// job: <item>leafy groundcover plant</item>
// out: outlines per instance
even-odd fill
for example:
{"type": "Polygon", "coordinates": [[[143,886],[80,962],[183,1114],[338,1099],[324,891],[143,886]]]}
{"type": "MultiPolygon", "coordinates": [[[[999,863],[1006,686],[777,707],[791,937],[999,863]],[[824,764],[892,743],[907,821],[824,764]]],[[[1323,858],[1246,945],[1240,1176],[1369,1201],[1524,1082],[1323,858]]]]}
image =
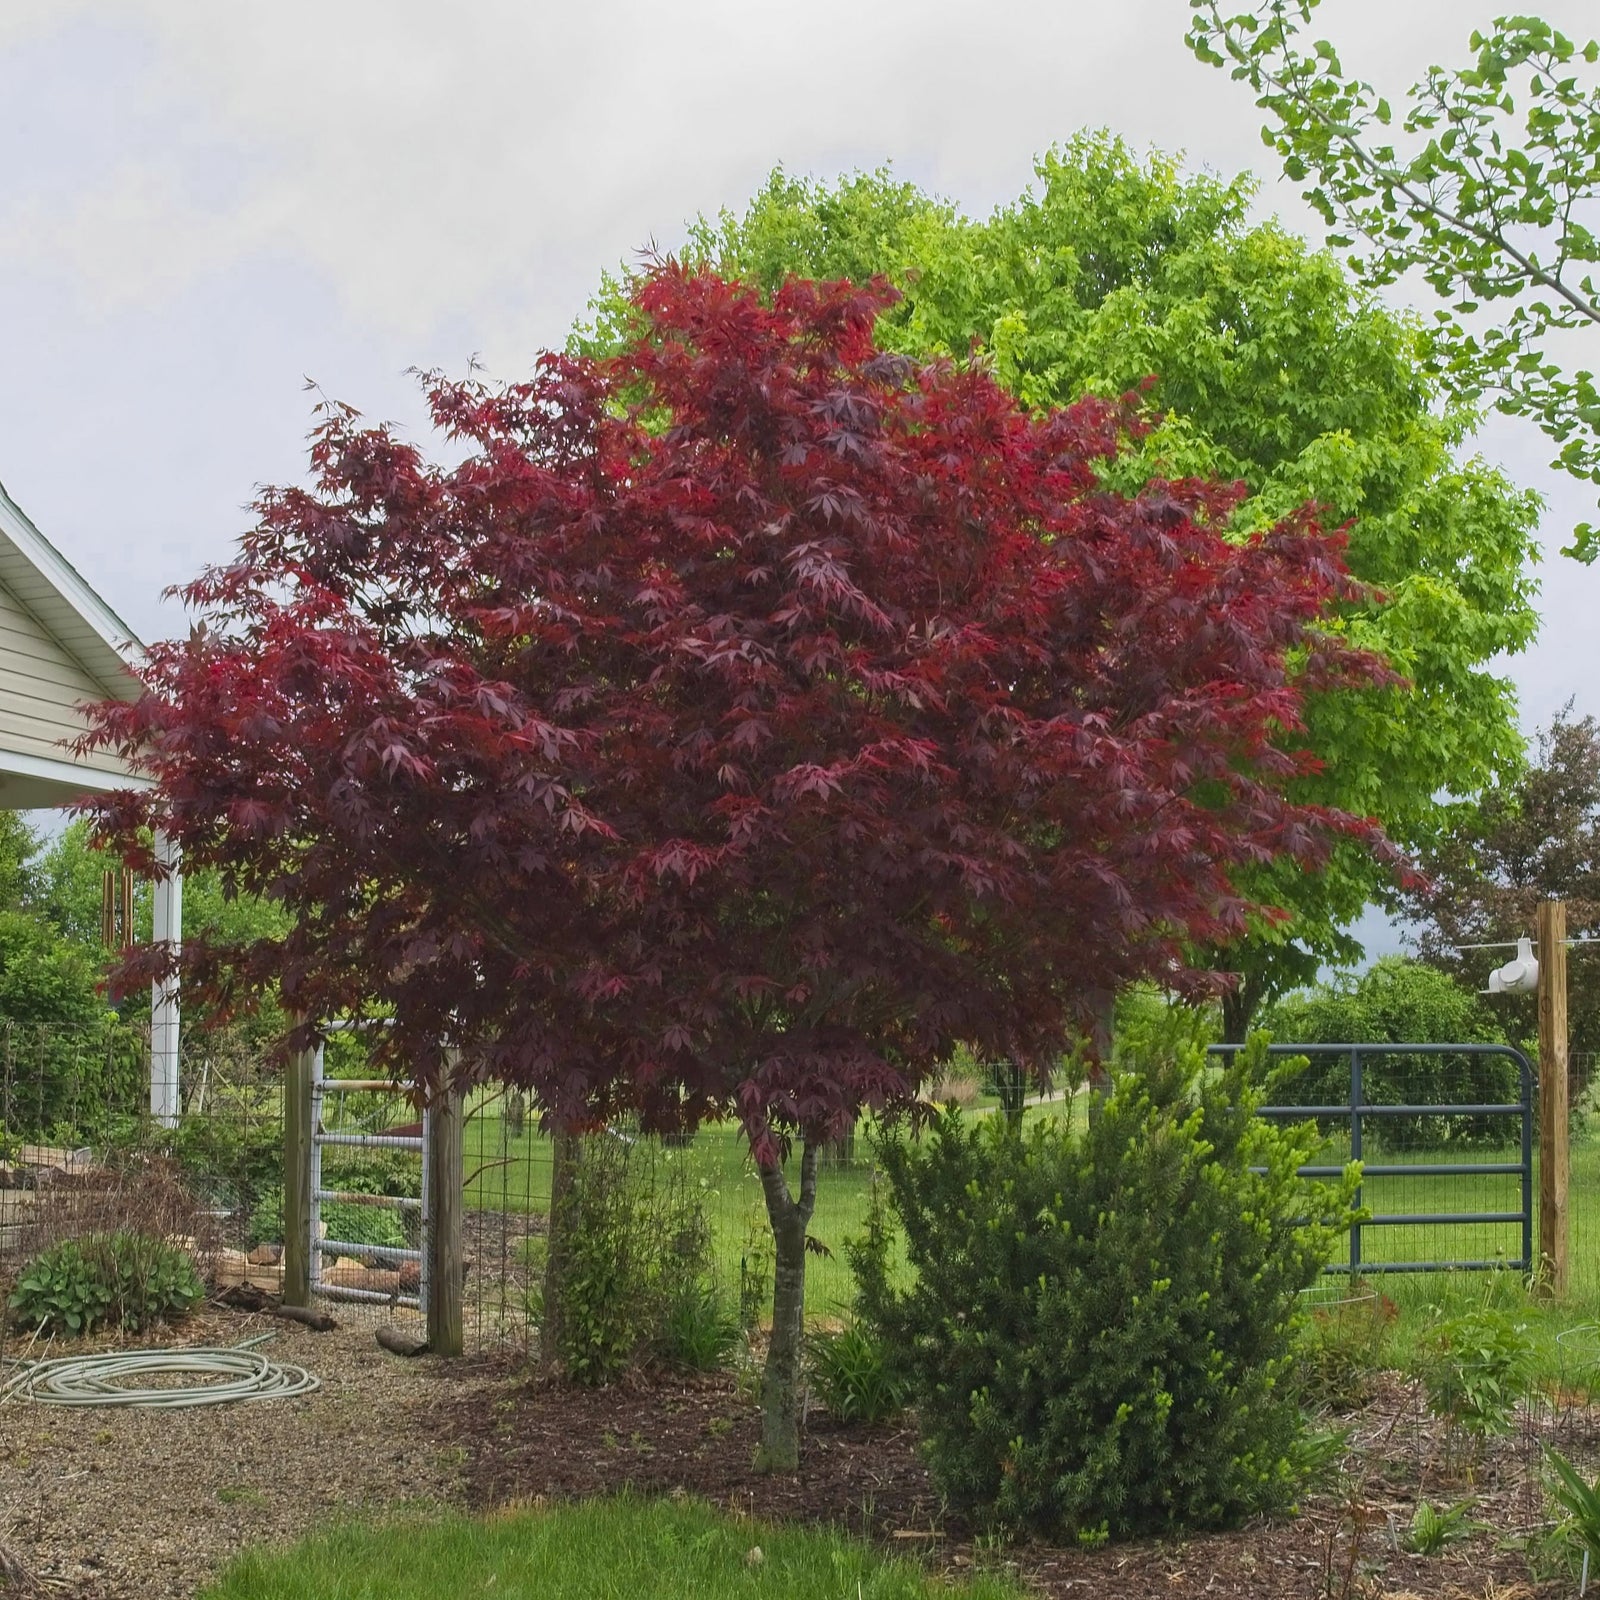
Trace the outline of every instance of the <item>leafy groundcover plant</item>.
{"type": "Polygon", "coordinates": [[[190,1256],[168,1242],[127,1230],[63,1241],[41,1252],[24,1270],[7,1305],[17,1325],[73,1335],[88,1335],[104,1325],[136,1333],[156,1323],[186,1316],[204,1296],[204,1286],[190,1256]]]}
{"type": "Polygon", "coordinates": [[[1255,1117],[1266,1060],[1264,1035],[1225,1069],[1208,1065],[1202,1047],[1173,1041],[1126,1069],[1086,1129],[1043,1117],[1021,1132],[1003,1118],[938,1117],[928,1138],[888,1137],[881,1154],[916,1281],[897,1288],[882,1248],[857,1250],[862,1310],[904,1369],[934,1475],[953,1501],[998,1526],[1094,1544],[1107,1537],[1228,1524],[1249,1513],[1285,1507],[1297,1489],[1301,1418],[1289,1379],[1300,1292],[1316,1278],[1351,1213],[1354,1171],[1338,1186],[1309,1186],[1295,1174],[1317,1141],[1312,1128],[1279,1128],[1255,1117]]]}

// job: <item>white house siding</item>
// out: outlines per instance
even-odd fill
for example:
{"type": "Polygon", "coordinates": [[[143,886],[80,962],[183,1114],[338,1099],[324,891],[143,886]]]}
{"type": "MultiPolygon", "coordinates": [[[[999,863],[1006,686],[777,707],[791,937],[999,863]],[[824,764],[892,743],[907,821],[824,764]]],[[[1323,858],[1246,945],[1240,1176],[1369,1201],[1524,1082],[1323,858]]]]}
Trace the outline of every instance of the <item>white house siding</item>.
{"type": "Polygon", "coordinates": [[[109,774],[123,775],[128,770],[118,758],[104,751],[87,756],[73,756],[64,742],[77,738],[86,728],[77,704],[105,699],[106,691],[40,624],[9,588],[0,584],[0,750],[57,762],[69,762],[109,774]]]}

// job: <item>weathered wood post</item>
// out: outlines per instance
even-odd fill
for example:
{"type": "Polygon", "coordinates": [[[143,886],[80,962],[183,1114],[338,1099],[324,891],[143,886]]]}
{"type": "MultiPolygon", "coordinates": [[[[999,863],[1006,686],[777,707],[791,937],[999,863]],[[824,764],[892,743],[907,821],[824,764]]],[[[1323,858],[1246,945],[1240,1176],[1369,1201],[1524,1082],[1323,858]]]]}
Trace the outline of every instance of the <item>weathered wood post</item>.
{"type": "Polygon", "coordinates": [[[1538,906],[1537,919],[1540,1133],[1539,1164],[1539,1202],[1540,1282],[1543,1292],[1554,1298],[1565,1295],[1569,1279],[1569,1114],[1566,941],[1566,908],[1562,901],[1546,900],[1538,906]]]}
{"type": "Polygon", "coordinates": [[[284,1083],[282,1301],[286,1306],[310,1307],[310,1242],[314,1046],[291,1053],[284,1083]]]}
{"type": "Polygon", "coordinates": [[[463,1152],[464,1107],[461,1089],[452,1081],[454,1061],[450,1060],[429,1112],[429,1129],[427,1211],[429,1223],[424,1247],[428,1253],[426,1327],[429,1351],[442,1356],[460,1356],[464,1350],[463,1298],[464,1260],[462,1224],[464,1167],[463,1152]]]}

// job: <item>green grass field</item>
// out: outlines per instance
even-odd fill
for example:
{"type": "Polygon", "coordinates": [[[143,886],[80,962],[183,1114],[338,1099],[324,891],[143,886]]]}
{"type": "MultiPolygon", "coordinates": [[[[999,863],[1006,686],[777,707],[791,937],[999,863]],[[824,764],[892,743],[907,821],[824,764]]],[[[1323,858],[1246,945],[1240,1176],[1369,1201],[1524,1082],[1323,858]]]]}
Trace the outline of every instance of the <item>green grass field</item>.
{"type": "Polygon", "coordinates": [[[907,1560],[886,1558],[837,1532],[778,1528],[723,1514],[697,1504],[617,1499],[481,1519],[456,1517],[335,1526],[285,1550],[246,1552],[202,1596],[202,1600],[448,1600],[488,1594],[512,1600],[761,1600],[1020,1600],[1020,1591],[1000,1577],[981,1576],[959,1584],[944,1583],[907,1560]]]}

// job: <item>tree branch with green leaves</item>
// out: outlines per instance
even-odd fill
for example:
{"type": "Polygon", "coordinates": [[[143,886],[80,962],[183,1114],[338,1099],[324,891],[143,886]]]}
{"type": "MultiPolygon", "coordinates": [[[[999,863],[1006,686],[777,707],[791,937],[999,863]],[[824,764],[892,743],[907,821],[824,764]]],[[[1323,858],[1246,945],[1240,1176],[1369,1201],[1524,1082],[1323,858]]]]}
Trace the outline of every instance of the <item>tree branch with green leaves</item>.
{"type": "MultiPolygon", "coordinates": [[[[1581,70],[1600,61],[1600,43],[1576,44],[1535,15],[1502,17],[1469,40],[1476,59],[1461,69],[1432,66],[1412,89],[1402,118],[1370,82],[1348,75],[1333,43],[1301,39],[1320,0],[1265,0],[1250,11],[1231,13],[1217,0],[1194,0],[1188,43],[1199,58],[1248,83],[1269,118],[1262,135],[1330,228],[1329,243],[1351,251],[1354,270],[1371,287],[1417,272],[1447,304],[1436,312],[1433,342],[1441,376],[1469,403],[1487,397],[1502,412],[1532,419],[1558,448],[1552,467],[1600,486],[1600,390],[1591,371],[1568,367],[1558,346],[1600,335],[1600,85],[1581,70]]],[[[1583,522],[1564,552],[1590,563],[1600,556],[1600,529],[1583,522]]]]}

